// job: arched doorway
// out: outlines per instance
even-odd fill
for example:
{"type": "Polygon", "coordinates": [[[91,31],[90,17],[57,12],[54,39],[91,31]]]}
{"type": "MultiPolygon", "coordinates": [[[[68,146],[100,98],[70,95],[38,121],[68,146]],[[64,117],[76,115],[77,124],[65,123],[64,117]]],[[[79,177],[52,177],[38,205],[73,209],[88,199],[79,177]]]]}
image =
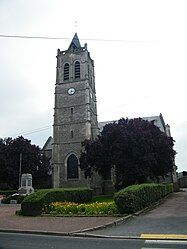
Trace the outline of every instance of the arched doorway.
{"type": "Polygon", "coordinates": [[[79,178],[78,167],[78,161],[77,157],[73,154],[72,154],[68,157],[67,162],[67,179],[77,179],[79,178]]]}

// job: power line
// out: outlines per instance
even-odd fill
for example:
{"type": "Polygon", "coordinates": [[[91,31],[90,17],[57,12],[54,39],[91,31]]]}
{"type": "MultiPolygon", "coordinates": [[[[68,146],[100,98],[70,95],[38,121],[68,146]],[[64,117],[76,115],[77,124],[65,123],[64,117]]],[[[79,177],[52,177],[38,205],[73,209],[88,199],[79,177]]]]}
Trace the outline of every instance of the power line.
{"type": "Polygon", "coordinates": [[[21,134],[26,135],[27,135],[39,132],[51,129],[51,126],[49,126],[45,128],[39,128],[35,130],[26,132],[21,134]]]}
{"type": "MultiPolygon", "coordinates": [[[[48,130],[52,128],[52,126],[45,126],[43,127],[38,128],[28,131],[20,132],[15,135],[12,136],[26,135],[29,135],[35,133],[37,133],[43,131],[48,130]]],[[[104,112],[111,111],[109,110],[114,110],[125,106],[128,104],[126,103],[124,104],[123,104],[116,106],[106,109],[104,109],[104,112]]]]}
{"type": "MultiPolygon", "coordinates": [[[[14,35],[0,34],[0,38],[11,38],[28,39],[38,39],[55,40],[71,40],[71,38],[65,37],[57,37],[41,36],[34,36],[18,35],[14,35]]],[[[144,41],[142,40],[138,41],[132,40],[116,39],[110,39],[94,38],[82,38],[81,40],[95,41],[102,42],[117,42],[134,43],[158,43],[158,41],[144,41]]]]}
{"type": "Polygon", "coordinates": [[[51,129],[53,127],[49,126],[45,126],[43,127],[37,128],[33,130],[22,132],[20,132],[13,136],[25,135],[28,135],[39,132],[51,129]]]}
{"type": "Polygon", "coordinates": [[[68,40],[71,38],[56,37],[39,36],[31,36],[17,35],[8,35],[0,34],[0,37],[5,38],[16,38],[31,39],[61,39],[68,40]]]}

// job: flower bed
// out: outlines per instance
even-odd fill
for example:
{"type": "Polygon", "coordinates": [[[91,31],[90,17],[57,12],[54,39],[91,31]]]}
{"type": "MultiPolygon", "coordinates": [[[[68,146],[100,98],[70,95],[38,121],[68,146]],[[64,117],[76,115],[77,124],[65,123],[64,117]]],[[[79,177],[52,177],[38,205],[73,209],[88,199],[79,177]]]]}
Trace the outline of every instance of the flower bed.
{"type": "Polygon", "coordinates": [[[86,204],[80,204],[72,202],[53,202],[44,206],[43,212],[44,214],[63,215],[112,215],[117,213],[117,209],[115,203],[113,202],[97,202],[86,204]]]}

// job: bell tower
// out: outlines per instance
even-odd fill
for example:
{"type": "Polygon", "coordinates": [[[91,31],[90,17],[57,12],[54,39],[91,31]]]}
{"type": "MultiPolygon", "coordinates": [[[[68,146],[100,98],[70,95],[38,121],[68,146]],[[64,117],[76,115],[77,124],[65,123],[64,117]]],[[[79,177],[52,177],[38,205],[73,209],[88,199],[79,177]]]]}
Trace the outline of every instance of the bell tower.
{"type": "Polygon", "coordinates": [[[87,186],[87,182],[84,177],[84,173],[80,170],[79,163],[79,159],[82,147],[81,144],[85,139],[95,139],[99,132],[97,117],[97,109],[95,85],[94,66],[94,61],[91,59],[90,54],[87,49],[87,43],[82,48],[78,37],[76,32],[67,50],[63,51],[57,50],[56,84],[55,91],[54,123],[53,128],[53,136],[54,140],[52,152],[53,174],[53,187],[80,187],[87,186]]]}

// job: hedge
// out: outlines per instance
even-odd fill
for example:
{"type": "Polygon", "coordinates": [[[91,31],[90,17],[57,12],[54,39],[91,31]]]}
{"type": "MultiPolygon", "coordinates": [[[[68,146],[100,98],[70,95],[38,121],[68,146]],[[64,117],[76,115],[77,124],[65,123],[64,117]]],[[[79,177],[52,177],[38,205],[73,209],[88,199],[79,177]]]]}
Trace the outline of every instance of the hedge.
{"type": "Polygon", "coordinates": [[[0,190],[0,195],[5,195],[7,197],[18,192],[18,190],[0,190]]]}
{"type": "Polygon", "coordinates": [[[87,188],[78,188],[74,189],[45,189],[39,190],[36,192],[26,197],[21,204],[21,209],[20,214],[30,216],[34,216],[41,215],[45,204],[47,204],[53,202],[62,202],[66,201],[70,202],[83,203],[90,202],[92,199],[92,190],[87,188]]]}
{"type": "Polygon", "coordinates": [[[114,195],[114,200],[117,206],[118,212],[120,213],[124,213],[128,214],[136,212],[156,202],[163,197],[172,192],[173,192],[173,184],[142,184],[138,185],[133,185],[121,190],[114,195]]]}

